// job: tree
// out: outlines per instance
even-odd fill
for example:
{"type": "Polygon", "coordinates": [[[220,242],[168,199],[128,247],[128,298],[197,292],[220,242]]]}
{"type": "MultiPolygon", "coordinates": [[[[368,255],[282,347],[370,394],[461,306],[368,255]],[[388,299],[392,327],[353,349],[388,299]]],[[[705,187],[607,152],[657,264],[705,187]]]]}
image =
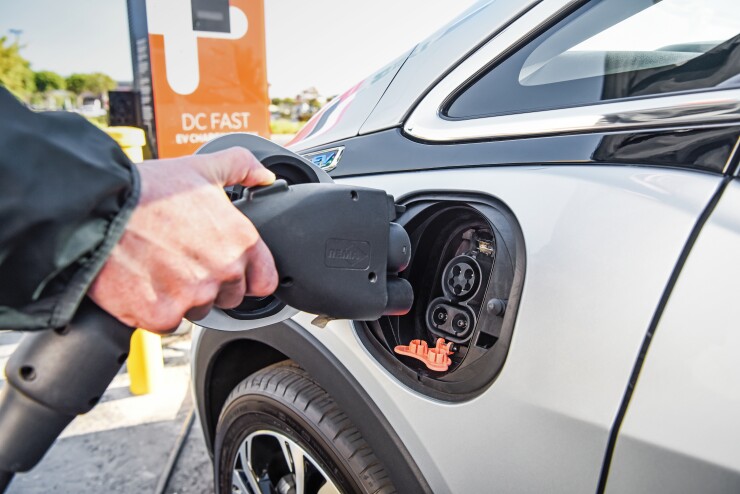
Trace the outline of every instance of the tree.
{"type": "Polygon", "coordinates": [[[16,42],[9,44],[7,38],[3,36],[0,39],[0,85],[5,86],[9,91],[22,99],[27,99],[35,89],[33,72],[30,67],[30,62],[23,57],[20,53],[21,46],[16,42]]]}
{"type": "Polygon", "coordinates": [[[85,90],[97,95],[107,95],[108,92],[116,88],[117,84],[109,75],[97,72],[86,75],[87,80],[85,86],[85,90]]]}
{"type": "Polygon", "coordinates": [[[96,72],[97,73],[83,74],[76,73],[66,77],[66,88],[78,96],[85,92],[88,92],[97,95],[104,95],[109,91],[115,89],[117,84],[111,77],[105,74],[96,72]]]}
{"type": "Polygon", "coordinates": [[[67,77],[65,81],[66,87],[67,89],[76,95],[79,96],[86,91],[87,77],[85,74],[79,74],[75,73],[67,77]]]}
{"type": "Polygon", "coordinates": [[[64,78],[60,75],[51,71],[39,71],[34,74],[34,80],[37,91],[44,93],[56,90],[61,90],[66,88],[66,83],[64,78]]]}
{"type": "Polygon", "coordinates": [[[107,93],[116,87],[117,83],[109,75],[97,72],[96,73],[84,74],[76,73],[71,75],[66,78],[66,88],[77,96],[77,101],[80,105],[80,96],[84,93],[90,93],[102,99],[105,105],[107,100],[107,93]]]}

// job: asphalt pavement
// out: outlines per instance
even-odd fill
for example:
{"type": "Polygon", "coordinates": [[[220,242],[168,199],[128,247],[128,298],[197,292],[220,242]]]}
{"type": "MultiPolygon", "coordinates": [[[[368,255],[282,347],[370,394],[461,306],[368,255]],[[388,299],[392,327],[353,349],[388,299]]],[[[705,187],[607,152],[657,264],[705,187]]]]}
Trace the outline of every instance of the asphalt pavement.
{"type": "MultiPolygon", "coordinates": [[[[189,383],[189,362],[190,334],[166,337],[163,341],[165,364],[163,384],[152,394],[140,396],[133,396],[129,390],[129,378],[125,366],[113,381],[97,406],[89,413],[79,417],[67,427],[58,441],[34,470],[16,476],[8,490],[9,494],[29,494],[98,492],[115,493],[154,493],[161,480],[168,460],[193,406],[189,383]]],[[[195,419],[165,492],[171,494],[205,494],[213,492],[213,478],[212,465],[204,444],[201,426],[195,419]]],[[[0,332],[0,370],[4,369],[6,361],[23,335],[13,332],[0,332]]],[[[5,383],[3,371],[0,375],[0,389],[5,383]]]]}

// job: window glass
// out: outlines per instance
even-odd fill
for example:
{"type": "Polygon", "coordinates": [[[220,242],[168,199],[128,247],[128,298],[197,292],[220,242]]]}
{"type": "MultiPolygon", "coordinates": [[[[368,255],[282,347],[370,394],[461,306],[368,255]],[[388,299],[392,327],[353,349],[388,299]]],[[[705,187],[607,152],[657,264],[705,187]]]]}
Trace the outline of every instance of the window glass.
{"type": "Polygon", "coordinates": [[[602,101],[725,87],[740,86],[740,0],[594,0],[583,6],[490,70],[462,92],[447,108],[446,115],[455,118],[500,115],[592,104],[602,101]]]}

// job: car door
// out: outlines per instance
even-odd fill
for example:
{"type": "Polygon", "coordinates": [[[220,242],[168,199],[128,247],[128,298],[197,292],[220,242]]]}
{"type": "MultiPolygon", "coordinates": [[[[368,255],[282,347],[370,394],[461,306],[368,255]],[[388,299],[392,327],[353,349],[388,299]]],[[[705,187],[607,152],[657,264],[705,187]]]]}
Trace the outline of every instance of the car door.
{"type": "MultiPolygon", "coordinates": [[[[431,88],[403,121],[403,128],[390,128],[331,143],[343,153],[331,176],[340,182],[386,189],[412,208],[423,201],[449,201],[479,209],[483,202],[514,217],[512,222],[492,226],[519,230],[517,264],[506,311],[511,333],[500,332],[488,340],[470,339],[465,352],[500,352],[491,377],[472,391],[441,393],[442,384],[418,385],[426,379],[447,383],[444,376],[432,377],[393,354],[399,326],[390,321],[385,332],[360,323],[334,322],[324,331],[311,327],[309,315],[295,318],[341,360],[391,422],[435,492],[485,492],[496,489],[512,492],[590,492],[603,490],[614,445],[614,437],[643,347],[700,220],[722,191],[738,138],[737,39],[737,5],[725,2],[604,2],[541,2],[487,42],[431,88]],[[644,37],[645,29],[659,22],[667,26],[662,36],[644,37]],[[692,22],[698,26],[687,39],[680,36],[692,22]]],[[[443,279],[415,285],[417,300],[427,300],[423,294],[443,279]]],[[[318,146],[303,152],[316,154],[329,147],[318,146]]]]}
{"type": "Polygon", "coordinates": [[[725,492],[737,492],[740,488],[740,429],[736,424],[740,409],[740,361],[737,357],[740,344],[735,306],[740,273],[734,261],[740,242],[740,183],[735,178],[728,179],[721,197],[708,208],[690,244],[666,303],[656,318],[650,339],[645,342],[644,360],[636,361],[634,376],[635,392],[627,399],[624,419],[616,423],[618,434],[606,485],[607,492],[725,492]]]}

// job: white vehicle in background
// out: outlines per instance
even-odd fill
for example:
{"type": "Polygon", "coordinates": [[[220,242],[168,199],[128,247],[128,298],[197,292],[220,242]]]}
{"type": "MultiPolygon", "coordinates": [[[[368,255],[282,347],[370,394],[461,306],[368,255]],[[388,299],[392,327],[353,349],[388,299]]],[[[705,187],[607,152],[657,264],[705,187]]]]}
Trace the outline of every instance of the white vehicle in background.
{"type": "MultiPolygon", "coordinates": [[[[413,257],[403,276],[414,286],[415,304],[408,316],[382,318],[371,323],[337,320],[320,329],[305,312],[283,321],[283,306],[275,298],[246,299],[240,308],[222,312],[239,331],[196,330],[193,359],[194,391],[209,450],[214,456],[216,491],[245,493],[414,492],[713,493],[740,491],[740,338],[736,305],[740,290],[740,183],[738,175],[740,124],[740,3],[735,0],[499,0],[480,2],[419,45],[328,104],[309,122],[290,147],[341,183],[385,189],[407,208],[398,220],[411,236],[413,257]],[[451,352],[447,367],[410,355],[409,347],[434,346],[441,337],[451,352]]],[[[356,61],[330,61],[334,71],[356,61]]]]}
{"type": "Polygon", "coordinates": [[[78,109],[74,110],[75,112],[80,114],[85,117],[91,118],[95,117],[99,117],[107,115],[107,111],[103,107],[100,99],[96,98],[85,98],[82,106],[78,109]]]}

